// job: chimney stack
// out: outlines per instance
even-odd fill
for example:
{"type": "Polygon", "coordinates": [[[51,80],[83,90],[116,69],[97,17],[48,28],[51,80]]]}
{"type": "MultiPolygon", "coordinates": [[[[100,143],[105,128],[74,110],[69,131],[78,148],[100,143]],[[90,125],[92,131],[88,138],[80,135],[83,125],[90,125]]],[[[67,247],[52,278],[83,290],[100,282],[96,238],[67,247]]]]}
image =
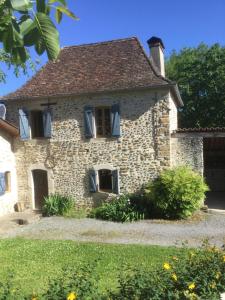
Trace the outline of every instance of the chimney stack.
{"type": "Polygon", "coordinates": [[[164,53],[164,45],[161,39],[157,37],[153,36],[147,42],[149,46],[152,59],[155,65],[159,71],[160,75],[165,76],[165,72],[164,53]]]}

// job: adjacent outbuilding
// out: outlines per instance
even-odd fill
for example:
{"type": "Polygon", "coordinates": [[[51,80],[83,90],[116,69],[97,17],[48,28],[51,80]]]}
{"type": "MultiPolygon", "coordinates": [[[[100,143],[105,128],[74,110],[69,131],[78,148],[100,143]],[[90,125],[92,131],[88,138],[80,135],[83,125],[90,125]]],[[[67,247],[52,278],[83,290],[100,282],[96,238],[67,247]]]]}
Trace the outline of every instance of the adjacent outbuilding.
{"type": "Polygon", "coordinates": [[[18,202],[17,195],[16,163],[15,156],[13,150],[13,139],[19,135],[19,131],[15,126],[8,122],[0,118],[0,216],[7,214],[14,211],[17,200],[18,202]]]}

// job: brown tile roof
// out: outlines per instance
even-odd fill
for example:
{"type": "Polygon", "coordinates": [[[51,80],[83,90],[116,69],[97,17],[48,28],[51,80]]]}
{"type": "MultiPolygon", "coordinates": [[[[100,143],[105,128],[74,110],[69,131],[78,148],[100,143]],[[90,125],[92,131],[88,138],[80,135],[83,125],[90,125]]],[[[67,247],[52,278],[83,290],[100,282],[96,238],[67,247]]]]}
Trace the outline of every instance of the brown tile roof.
{"type": "Polygon", "coordinates": [[[16,136],[15,137],[19,135],[19,131],[17,127],[7,121],[0,118],[0,129],[2,129],[8,133],[12,136],[16,136]]]}
{"type": "Polygon", "coordinates": [[[225,132],[225,127],[216,127],[212,128],[180,128],[175,131],[175,133],[206,133],[210,132],[214,133],[219,132],[225,132]]]}
{"type": "Polygon", "coordinates": [[[58,58],[55,62],[49,62],[32,78],[24,85],[16,91],[1,98],[5,100],[12,99],[27,99],[65,95],[76,95],[100,92],[152,87],[170,85],[173,89],[176,85],[169,80],[159,75],[145,53],[138,39],[136,37],[124,39],[78,46],[72,46],[63,48],[58,58]]]}

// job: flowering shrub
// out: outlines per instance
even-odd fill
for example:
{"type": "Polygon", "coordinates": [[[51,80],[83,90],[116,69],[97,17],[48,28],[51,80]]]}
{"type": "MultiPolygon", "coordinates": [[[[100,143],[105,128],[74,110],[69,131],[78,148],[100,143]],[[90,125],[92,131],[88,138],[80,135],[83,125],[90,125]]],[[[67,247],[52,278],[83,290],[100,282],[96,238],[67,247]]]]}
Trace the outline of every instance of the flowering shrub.
{"type": "Polygon", "coordinates": [[[98,293],[98,278],[93,276],[93,268],[96,267],[96,262],[88,265],[82,265],[75,270],[70,268],[65,271],[62,276],[51,281],[46,291],[41,295],[34,294],[26,297],[20,294],[20,289],[12,287],[12,282],[10,279],[7,284],[0,283],[0,299],[42,300],[96,300],[94,299],[103,300],[169,300],[220,300],[220,295],[225,293],[225,251],[208,245],[206,242],[202,248],[192,250],[182,251],[177,255],[165,261],[154,271],[150,272],[142,267],[134,269],[128,267],[119,271],[118,286],[116,290],[107,292],[103,295],[98,293]]]}
{"type": "Polygon", "coordinates": [[[196,250],[190,250],[187,254],[173,257],[162,264],[161,268],[151,273],[138,269],[133,270],[129,269],[122,274],[119,280],[119,288],[117,292],[110,295],[112,300],[124,300],[132,299],[141,300],[178,299],[200,300],[201,299],[220,300],[220,294],[225,291],[225,252],[214,247],[210,247],[206,244],[204,247],[196,250]]]}
{"type": "Polygon", "coordinates": [[[203,202],[205,197],[205,193],[208,189],[201,175],[193,171],[189,167],[182,166],[174,168],[165,170],[160,174],[158,178],[149,183],[146,187],[146,195],[152,203],[156,214],[161,217],[173,219],[179,219],[186,218],[190,216],[203,205],[203,202]]]}
{"type": "Polygon", "coordinates": [[[139,220],[144,218],[144,215],[137,210],[136,210],[134,205],[131,204],[130,197],[129,195],[122,195],[120,196],[115,198],[111,201],[108,203],[106,203],[101,206],[97,208],[93,209],[89,215],[89,217],[105,220],[112,221],[120,222],[133,221],[139,220]]]}
{"type": "Polygon", "coordinates": [[[93,277],[93,269],[96,265],[96,261],[91,264],[87,265],[81,265],[78,270],[73,270],[71,267],[64,271],[63,275],[61,277],[51,281],[47,290],[44,294],[36,298],[39,300],[47,300],[51,299],[58,300],[85,300],[98,299],[100,298],[97,292],[97,284],[98,278],[93,277]]]}

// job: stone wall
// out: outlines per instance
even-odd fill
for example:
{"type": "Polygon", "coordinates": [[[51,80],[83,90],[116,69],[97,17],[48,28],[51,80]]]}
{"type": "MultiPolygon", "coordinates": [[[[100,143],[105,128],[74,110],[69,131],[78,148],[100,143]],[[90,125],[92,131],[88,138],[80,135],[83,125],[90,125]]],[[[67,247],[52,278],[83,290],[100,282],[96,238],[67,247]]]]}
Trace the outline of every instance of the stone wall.
{"type": "Polygon", "coordinates": [[[0,196],[0,216],[1,216],[14,211],[14,206],[17,201],[17,187],[16,174],[15,159],[12,147],[12,138],[2,130],[0,128],[0,171],[1,173],[10,172],[11,182],[9,191],[6,191],[6,193],[0,196]]]}
{"type": "Polygon", "coordinates": [[[171,136],[171,166],[186,165],[191,166],[193,170],[197,171],[198,172],[202,175],[203,175],[204,166],[203,155],[203,138],[201,137],[191,137],[187,134],[181,134],[180,136],[178,132],[177,134],[171,136]]]}
{"type": "MultiPolygon", "coordinates": [[[[38,167],[48,170],[50,178],[51,192],[57,192],[63,194],[71,195],[76,198],[78,202],[87,205],[93,204],[93,194],[89,192],[89,170],[98,164],[107,164],[119,170],[119,178],[120,192],[124,193],[137,191],[141,186],[157,175],[160,170],[170,165],[170,118],[169,114],[170,108],[169,91],[142,91],[78,97],[51,99],[58,104],[52,106],[52,138],[48,140],[44,139],[36,139],[25,141],[18,139],[14,143],[17,165],[19,199],[31,206],[33,196],[31,170],[38,167]],[[84,133],[84,105],[101,106],[110,106],[115,103],[119,103],[121,115],[121,130],[122,134],[120,138],[100,138],[86,139],[84,133]]],[[[7,107],[7,119],[12,122],[18,124],[18,108],[25,107],[29,109],[37,108],[42,109],[41,103],[46,103],[46,99],[27,101],[9,101],[7,107]]]]}

